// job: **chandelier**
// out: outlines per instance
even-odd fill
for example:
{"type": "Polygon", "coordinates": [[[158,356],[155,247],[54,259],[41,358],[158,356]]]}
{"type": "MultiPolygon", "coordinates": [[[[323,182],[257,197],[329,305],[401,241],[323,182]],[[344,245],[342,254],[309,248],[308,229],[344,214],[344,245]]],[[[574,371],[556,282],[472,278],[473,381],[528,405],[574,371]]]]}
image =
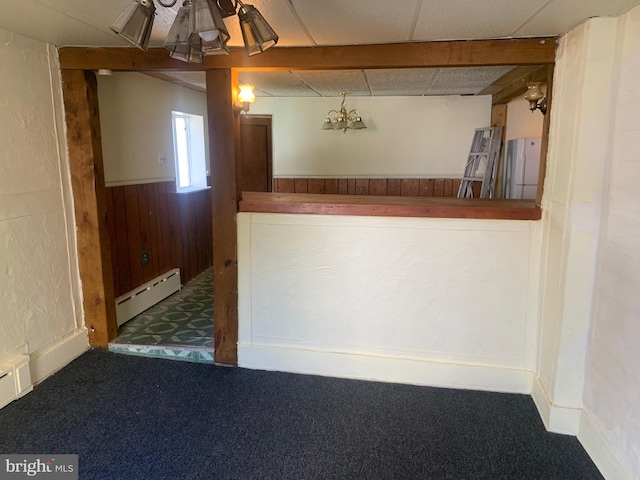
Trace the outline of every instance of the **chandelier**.
{"type": "MultiPolygon", "coordinates": [[[[246,52],[250,56],[261,53],[277,44],[279,37],[253,5],[245,4],[240,0],[184,0],[171,27],[163,46],[170,50],[170,57],[192,63],[202,63],[205,55],[230,54],[227,44],[230,36],[222,18],[238,14],[246,52]]],[[[156,10],[154,0],[133,0],[110,27],[117,34],[140,49],[147,50],[156,10]]],[[[156,0],[162,7],[169,8],[176,4],[178,0],[171,0],[167,4],[161,0],[156,0]]]]}
{"type": "Polygon", "coordinates": [[[321,129],[324,130],[342,130],[344,134],[349,129],[354,129],[354,130],[367,128],[361,118],[359,111],[355,109],[348,111],[345,102],[347,93],[341,92],[343,99],[339,111],[331,110],[327,113],[326,119],[321,129]]]}

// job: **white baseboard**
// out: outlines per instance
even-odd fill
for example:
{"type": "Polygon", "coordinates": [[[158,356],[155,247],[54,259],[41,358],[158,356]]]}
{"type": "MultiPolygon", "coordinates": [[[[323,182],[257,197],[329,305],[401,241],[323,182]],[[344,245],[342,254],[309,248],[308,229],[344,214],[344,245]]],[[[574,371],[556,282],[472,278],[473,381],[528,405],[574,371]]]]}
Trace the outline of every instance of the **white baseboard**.
{"type": "Polygon", "coordinates": [[[30,377],[29,362],[29,355],[18,354],[4,358],[0,362],[0,408],[2,408],[14,400],[25,395],[33,390],[33,385],[30,377]]]}
{"type": "Polygon", "coordinates": [[[622,462],[617,456],[611,446],[600,431],[594,424],[587,414],[583,411],[580,417],[579,428],[577,437],[583,447],[606,480],[633,480],[633,473],[622,462]]]}
{"type": "Polygon", "coordinates": [[[531,390],[532,375],[530,371],[478,365],[459,364],[397,357],[366,355],[344,352],[318,351],[307,349],[273,346],[238,344],[238,365],[243,368],[278,371],[336,377],[440,387],[529,394],[531,390]]]}
{"type": "Polygon", "coordinates": [[[79,330],[52,345],[46,347],[31,354],[31,378],[34,385],[42,381],[62,368],[89,349],[88,335],[86,330],[79,330]]]}
{"type": "Polygon", "coordinates": [[[175,268],[115,299],[116,307],[116,315],[118,327],[149,308],[176,292],[182,288],[179,268],[175,268]]]}
{"type": "Polygon", "coordinates": [[[532,389],[531,394],[546,429],[551,432],[570,435],[577,435],[580,421],[581,409],[563,407],[552,404],[544,388],[541,384],[539,378],[534,377],[532,383],[532,389]]]}

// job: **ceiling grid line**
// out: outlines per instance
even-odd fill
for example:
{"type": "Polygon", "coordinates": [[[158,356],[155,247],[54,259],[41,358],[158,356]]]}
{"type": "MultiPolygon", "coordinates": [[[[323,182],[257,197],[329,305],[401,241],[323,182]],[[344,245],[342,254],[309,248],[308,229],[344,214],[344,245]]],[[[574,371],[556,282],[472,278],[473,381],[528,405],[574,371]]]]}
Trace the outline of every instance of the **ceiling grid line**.
{"type": "Polygon", "coordinates": [[[369,79],[365,70],[362,70],[362,72],[364,79],[365,84],[366,84],[369,91],[370,96],[374,96],[374,93],[372,89],[370,84],[369,79]]]}
{"type": "Polygon", "coordinates": [[[427,96],[430,94],[429,93],[437,82],[438,78],[439,77],[441,73],[441,69],[438,69],[436,74],[434,75],[422,96],[427,96]]]}
{"type": "Polygon", "coordinates": [[[415,32],[419,18],[420,13],[422,9],[423,4],[423,0],[418,0],[416,6],[412,23],[408,37],[409,41],[414,41],[414,38],[415,32]]]}
{"type": "Polygon", "coordinates": [[[539,14],[544,10],[556,0],[549,0],[539,8],[523,22],[512,32],[511,32],[509,36],[511,37],[515,37],[516,36],[518,31],[519,31],[539,14]]]}
{"type": "Polygon", "coordinates": [[[289,71],[289,73],[293,75],[296,78],[303,84],[308,88],[317,94],[318,96],[322,97],[326,96],[322,94],[322,93],[315,89],[298,75],[293,71],[289,71]]]}
{"type": "Polygon", "coordinates": [[[292,14],[295,18],[309,40],[314,46],[319,46],[315,40],[302,20],[297,10],[293,4],[293,0],[287,0],[286,3],[289,7],[292,14]]]}

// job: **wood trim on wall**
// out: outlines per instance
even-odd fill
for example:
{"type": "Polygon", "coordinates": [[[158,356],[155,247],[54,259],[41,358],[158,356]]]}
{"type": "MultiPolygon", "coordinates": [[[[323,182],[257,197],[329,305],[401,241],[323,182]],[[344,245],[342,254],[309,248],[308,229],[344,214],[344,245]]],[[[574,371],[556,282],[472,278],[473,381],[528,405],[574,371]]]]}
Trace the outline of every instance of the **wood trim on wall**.
{"type": "Polygon", "coordinates": [[[110,248],[106,216],[105,188],[96,78],[93,72],[80,70],[68,70],[62,72],[63,99],[67,129],[67,137],[77,232],[78,256],[79,270],[82,288],[84,319],[88,331],[90,345],[95,348],[108,348],[108,342],[117,336],[117,328],[110,248]]]}
{"type": "Polygon", "coordinates": [[[306,194],[302,193],[286,194],[255,192],[245,192],[240,205],[240,212],[302,214],[398,217],[497,219],[510,220],[541,220],[541,209],[533,202],[522,200],[495,200],[483,199],[445,198],[396,197],[389,199],[382,197],[372,196],[317,194],[306,194]]]}
{"type": "MultiPolygon", "coordinates": [[[[274,180],[274,193],[299,193],[384,196],[427,197],[456,197],[461,183],[461,178],[319,178],[315,177],[305,178],[295,178],[279,177],[274,180]]],[[[479,197],[481,188],[481,182],[473,182],[474,197],[479,197]]]]}
{"type": "Polygon", "coordinates": [[[185,284],[212,265],[212,237],[211,190],[207,189],[181,194],[176,193],[175,181],[106,187],[108,227],[112,259],[115,297],[120,296],[175,268],[180,268],[181,282],[185,284]],[[142,250],[147,252],[148,264],[142,265],[142,250]]]}

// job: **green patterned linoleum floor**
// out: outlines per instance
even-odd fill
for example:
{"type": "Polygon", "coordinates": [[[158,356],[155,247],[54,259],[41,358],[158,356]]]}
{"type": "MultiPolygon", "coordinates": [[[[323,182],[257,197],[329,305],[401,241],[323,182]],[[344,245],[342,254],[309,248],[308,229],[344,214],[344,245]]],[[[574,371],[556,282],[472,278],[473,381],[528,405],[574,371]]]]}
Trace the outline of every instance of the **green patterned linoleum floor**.
{"type": "Polygon", "coordinates": [[[109,350],[118,353],[187,361],[202,363],[213,363],[213,273],[211,268],[200,274],[190,281],[179,291],[130,320],[121,326],[118,337],[109,343],[109,350]]]}

